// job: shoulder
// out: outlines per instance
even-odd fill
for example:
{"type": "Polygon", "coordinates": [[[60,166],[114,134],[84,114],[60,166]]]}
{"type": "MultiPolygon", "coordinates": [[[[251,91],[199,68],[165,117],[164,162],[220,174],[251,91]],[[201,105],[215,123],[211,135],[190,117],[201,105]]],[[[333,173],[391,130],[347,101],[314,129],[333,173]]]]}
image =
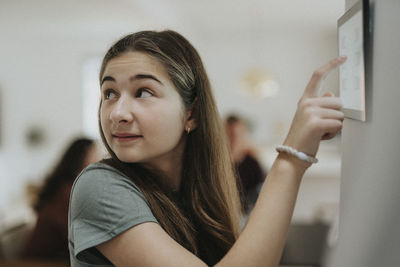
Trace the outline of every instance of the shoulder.
{"type": "Polygon", "coordinates": [[[132,180],[123,173],[117,169],[109,165],[104,163],[99,162],[90,165],[83,170],[79,175],[75,181],[73,186],[72,191],[73,192],[77,190],[83,190],[94,191],[101,190],[103,191],[107,188],[112,188],[116,187],[121,189],[126,188],[140,192],[140,190],[132,180]]]}
{"type": "Polygon", "coordinates": [[[77,210],[98,209],[102,210],[111,207],[128,205],[132,203],[141,203],[141,205],[148,205],[147,201],[141,190],[136,185],[132,180],[120,171],[115,168],[104,163],[94,163],[85,168],[77,178],[72,188],[70,200],[70,205],[73,215],[77,210]]]}
{"type": "Polygon", "coordinates": [[[80,173],[75,181],[75,184],[79,182],[81,183],[84,179],[84,181],[89,180],[95,182],[93,181],[109,180],[109,178],[120,180],[130,180],[127,176],[117,169],[105,163],[100,162],[96,162],[96,163],[91,164],[88,166],[80,173]]]}
{"type": "Polygon", "coordinates": [[[117,235],[138,224],[145,222],[157,222],[144,195],[136,185],[128,177],[118,170],[113,167],[103,163],[96,163],[89,166],[79,175],[74,184],[71,194],[69,214],[69,239],[75,255],[89,248],[97,245],[109,240],[117,235]]]}

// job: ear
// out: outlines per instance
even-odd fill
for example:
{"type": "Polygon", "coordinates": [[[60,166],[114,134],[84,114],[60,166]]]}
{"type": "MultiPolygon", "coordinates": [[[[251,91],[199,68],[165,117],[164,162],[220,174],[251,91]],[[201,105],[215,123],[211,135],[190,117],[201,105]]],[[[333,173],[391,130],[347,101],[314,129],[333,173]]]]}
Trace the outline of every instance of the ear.
{"type": "Polygon", "coordinates": [[[191,132],[192,131],[197,127],[196,119],[192,116],[192,110],[188,110],[185,115],[185,131],[188,131],[189,127],[191,132]]]}

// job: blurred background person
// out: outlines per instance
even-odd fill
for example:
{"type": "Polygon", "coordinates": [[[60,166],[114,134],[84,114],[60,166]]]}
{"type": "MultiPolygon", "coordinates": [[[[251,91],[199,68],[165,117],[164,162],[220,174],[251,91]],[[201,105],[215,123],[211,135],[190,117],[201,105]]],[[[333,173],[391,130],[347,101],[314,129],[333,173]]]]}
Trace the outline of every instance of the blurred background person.
{"type": "Polygon", "coordinates": [[[36,224],[27,239],[27,242],[22,252],[22,258],[48,260],[58,260],[69,261],[68,242],[68,209],[70,193],[73,183],[78,174],[88,165],[101,159],[100,149],[95,141],[91,139],[81,137],[72,141],[53,170],[44,181],[43,186],[39,189],[38,194],[33,206],[35,212],[37,216],[36,224]]]}
{"type": "Polygon", "coordinates": [[[257,199],[260,187],[264,181],[267,173],[257,159],[257,154],[255,149],[249,138],[249,127],[244,119],[234,114],[227,115],[225,122],[225,127],[230,147],[232,159],[235,165],[239,181],[240,195],[244,212],[248,215],[257,199]]]}

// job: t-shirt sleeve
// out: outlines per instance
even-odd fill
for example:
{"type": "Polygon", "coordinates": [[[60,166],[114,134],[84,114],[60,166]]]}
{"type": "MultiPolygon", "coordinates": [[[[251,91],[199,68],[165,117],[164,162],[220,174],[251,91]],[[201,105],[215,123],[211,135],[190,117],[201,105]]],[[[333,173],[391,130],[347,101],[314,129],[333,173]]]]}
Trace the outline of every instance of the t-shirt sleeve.
{"type": "Polygon", "coordinates": [[[77,258],[81,258],[78,254],[82,253],[91,248],[109,240],[128,229],[136,225],[146,222],[157,222],[149,207],[147,202],[144,196],[134,183],[122,174],[107,168],[89,168],[82,172],[75,183],[71,194],[69,230],[70,230],[70,240],[73,244],[73,251],[71,251],[77,258]]]}

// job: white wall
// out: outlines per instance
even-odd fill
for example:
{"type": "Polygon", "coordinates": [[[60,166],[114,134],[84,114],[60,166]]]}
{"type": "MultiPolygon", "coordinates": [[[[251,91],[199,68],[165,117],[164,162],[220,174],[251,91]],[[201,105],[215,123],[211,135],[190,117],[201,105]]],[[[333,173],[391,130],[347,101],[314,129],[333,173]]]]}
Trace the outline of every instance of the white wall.
{"type": "Polygon", "coordinates": [[[2,170],[1,180],[6,185],[0,189],[3,197],[1,205],[6,205],[6,198],[12,197],[14,203],[23,193],[25,181],[35,181],[41,179],[51,165],[55,163],[61,152],[72,137],[80,133],[82,128],[82,116],[81,67],[81,63],[86,56],[90,54],[93,47],[83,41],[79,42],[66,38],[52,38],[52,36],[20,36],[12,34],[3,34],[3,40],[0,44],[0,57],[5,64],[0,64],[0,88],[2,95],[2,143],[1,152],[3,164],[7,170],[2,170]],[[42,145],[35,147],[28,147],[26,137],[26,131],[33,126],[44,128],[45,140],[42,145]]]}
{"type": "MultiPolygon", "coordinates": [[[[348,119],[344,121],[343,138],[343,144],[341,197],[339,234],[338,243],[331,253],[331,259],[328,266],[341,266],[345,267],[356,266],[370,267],[377,266],[399,266],[400,258],[400,233],[399,229],[400,221],[399,205],[400,201],[400,144],[399,140],[400,132],[399,106],[400,92],[399,88],[400,80],[400,32],[398,26],[400,22],[400,2],[395,0],[375,1],[374,13],[372,71],[372,82],[368,84],[366,97],[367,121],[363,122],[348,119]]],[[[348,9],[354,1],[346,1],[348,9]]]]}

